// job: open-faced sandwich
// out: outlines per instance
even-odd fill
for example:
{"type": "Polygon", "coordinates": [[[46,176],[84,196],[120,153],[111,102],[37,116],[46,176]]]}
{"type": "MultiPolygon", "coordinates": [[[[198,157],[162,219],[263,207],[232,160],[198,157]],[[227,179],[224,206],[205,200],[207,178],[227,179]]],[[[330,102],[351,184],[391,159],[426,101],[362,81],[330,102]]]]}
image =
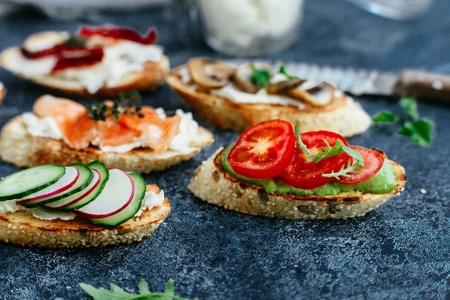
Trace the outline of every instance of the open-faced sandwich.
{"type": "Polygon", "coordinates": [[[0,135],[0,156],[3,160],[22,167],[27,167],[50,163],[65,165],[76,163],[86,164],[94,160],[100,160],[109,168],[118,168],[128,171],[143,173],[162,170],[179,162],[190,158],[200,151],[201,147],[211,144],[213,140],[211,133],[197,124],[190,113],[185,113],[178,109],[173,116],[166,116],[162,109],[154,109],[148,106],[138,107],[132,107],[126,99],[105,102],[87,107],[68,99],[58,98],[49,95],[45,95],[36,100],[33,112],[23,114],[14,118],[5,125],[0,135]]]}
{"type": "Polygon", "coordinates": [[[151,234],[163,221],[170,212],[170,203],[156,185],[147,185],[139,173],[128,173],[118,169],[107,169],[103,163],[95,161],[87,165],[79,164],[64,166],[53,164],[46,164],[23,170],[3,178],[0,182],[0,240],[5,242],[23,246],[50,248],[99,247],[140,241],[143,237],[151,234]]]}
{"type": "Polygon", "coordinates": [[[2,52],[0,59],[2,66],[17,75],[41,85],[64,92],[68,94],[106,96],[114,97],[123,92],[152,89],[163,83],[169,70],[169,61],[163,53],[162,48],[156,45],[156,30],[151,28],[145,37],[130,29],[110,26],[95,28],[83,27],[74,35],[64,31],[50,31],[34,34],[27,38],[21,47],[13,47],[2,52]]]}
{"type": "Polygon", "coordinates": [[[237,142],[218,152],[198,167],[188,187],[199,198],[210,203],[247,214],[289,219],[308,219],[345,218],[361,216],[382,204],[403,190],[406,182],[405,171],[400,165],[390,160],[379,150],[372,150],[357,146],[349,146],[345,138],[338,134],[327,131],[308,132],[301,135],[297,126],[294,133],[291,123],[277,119],[260,123],[247,129],[240,137],[237,142]]]}
{"type": "Polygon", "coordinates": [[[327,82],[321,82],[317,83],[286,74],[284,68],[280,66],[279,73],[274,73],[270,65],[260,63],[246,64],[236,67],[226,63],[205,58],[191,58],[186,66],[179,67],[172,71],[167,80],[172,89],[190,106],[197,110],[199,114],[210,123],[217,126],[242,131],[249,127],[262,121],[273,119],[282,119],[299,125],[302,132],[321,130],[330,130],[347,137],[364,132],[369,127],[371,120],[365,111],[350,97],[339,91],[331,84],[327,82]]]}
{"type": "Polygon", "coordinates": [[[6,93],[6,89],[2,82],[0,82],[0,104],[1,104],[6,93]]]}

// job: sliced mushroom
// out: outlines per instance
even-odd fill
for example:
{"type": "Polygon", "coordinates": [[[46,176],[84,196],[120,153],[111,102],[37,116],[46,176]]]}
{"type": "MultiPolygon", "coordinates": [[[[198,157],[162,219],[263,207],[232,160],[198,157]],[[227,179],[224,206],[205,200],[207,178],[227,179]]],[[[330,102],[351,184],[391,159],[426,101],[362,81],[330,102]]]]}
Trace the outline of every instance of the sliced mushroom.
{"type": "Polygon", "coordinates": [[[303,84],[287,91],[287,94],[294,98],[310,104],[313,106],[321,107],[326,105],[332,101],[334,97],[335,90],[334,86],[326,82],[322,82],[318,84],[311,87],[310,82],[304,82],[303,84]]]}
{"type": "Polygon", "coordinates": [[[227,64],[221,62],[205,58],[193,58],[189,60],[187,66],[190,74],[195,83],[201,87],[207,89],[213,89],[220,88],[224,86],[228,83],[231,76],[235,71],[235,68],[227,64]]]}
{"type": "Polygon", "coordinates": [[[293,89],[302,84],[302,83],[306,81],[302,79],[290,79],[292,80],[281,81],[274,83],[269,84],[267,88],[267,93],[270,94],[279,94],[287,92],[289,90],[293,89]]]}
{"type": "MultiPolygon", "coordinates": [[[[252,83],[253,72],[250,64],[245,64],[238,67],[232,79],[233,82],[238,89],[246,93],[257,94],[259,87],[252,83]]],[[[261,62],[252,64],[258,69],[266,70],[270,71],[271,67],[269,64],[261,62]]]]}

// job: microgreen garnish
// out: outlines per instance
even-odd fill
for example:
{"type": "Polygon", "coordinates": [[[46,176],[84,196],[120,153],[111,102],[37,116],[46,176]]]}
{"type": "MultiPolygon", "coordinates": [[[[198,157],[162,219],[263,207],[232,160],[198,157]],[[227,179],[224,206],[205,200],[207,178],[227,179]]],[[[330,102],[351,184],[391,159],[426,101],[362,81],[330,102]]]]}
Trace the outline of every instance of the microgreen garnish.
{"type": "Polygon", "coordinates": [[[68,40],[65,42],[65,46],[71,48],[73,48],[82,47],[86,45],[87,41],[86,39],[79,38],[75,36],[70,36],[68,40]]]}
{"type": "Polygon", "coordinates": [[[299,145],[296,149],[301,150],[306,154],[306,158],[308,162],[313,162],[317,163],[322,160],[341,153],[345,152],[352,158],[357,162],[353,164],[350,158],[346,166],[345,163],[338,172],[334,172],[327,174],[322,174],[323,177],[334,177],[339,180],[339,176],[350,177],[354,173],[359,173],[360,169],[364,167],[364,159],[358,151],[347,146],[339,139],[337,139],[335,144],[332,148],[326,139],[323,140],[327,146],[318,148],[319,152],[317,154],[313,154],[301,140],[301,136],[300,131],[296,124],[294,128],[294,133],[299,145]]]}
{"type": "Polygon", "coordinates": [[[364,167],[364,160],[360,153],[356,150],[346,146],[342,146],[342,150],[346,153],[356,161],[353,165],[352,163],[352,159],[349,159],[347,165],[343,165],[341,169],[337,172],[332,172],[328,174],[322,174],[323,177],[334,177],[338,180],[340,179],[339,176],[349,177],[353,175],[355,173],[359,173],[360,169],[364,167]]]}
{"type": "Polygon", "coordinates": [[[170,299],[181,300],[187,300],[189,299],[176,296],[174,294],[174,285],[173,280],[169,280],[163,293],[154,293],[150,292],[147,282],[143,279],[141,279],[138,286],[139,288],[139,294],[132,294],[125,291],[117,285],[110,283],[111,291],[103,288],[96,288],[88,284],[80,283],[80,287],[88,293],[95,300],[101,300],[105,299],[118,300],[145,299],[166,300],[170,299]]]}
{"type": "Polygon", "coordinates": [[[284,68],[284,66],[280,66],[279,73],[284,75],[286,76],[288,80],[298,79],[298,77],[296,76],[292,76],[287,74],[284,68]]]}
{"type": "Polygon", "coordinates": [[[269,80],[272,75],[273,74],[269,71],[262,69],[258,69],[252,64],[250,64],[250,66],[252,70],[252,75],[251,79],[252,83],[259,87],[267,87],[268,83],[269,85],[269,80]]]}
{"type": "Polygon", "coordinates": [[[106,121],[107,117],[113,116],[115,122],[119,121],[119,114],[128,114],[132,116],[136,115],[140,118],[143,118],[145,116],[140,112],[142,109],[142,107],[133,107],[130,101],[138,101],[141,99],[138,92],[135,91],[130,93],[121,93],[119,96],[120,100],[113,100],[112,105],[104,103],[96,103],[93,105],[86,108],[87,113],[88,113],[90,118],[95,121],[106,121]]]}
{"type": "Polygon", "coordinates": [[[404,97],[399,100],[399,104],[403,107],[404,111],[404,116],[396,115],[386,112],[382,112],[378,115],[371,119],[375,122],[395,122],[400,119],[403,121],[403,127],[397,133],[401,135],[409,136],[412,143],[415,143],[425,147],[429,146],[431,142],[431,131],[433,130],[434,126],[433,122],[424,119],[420,119],[417,107],[417,100],[413,98],[408,97],[404,97]]]}

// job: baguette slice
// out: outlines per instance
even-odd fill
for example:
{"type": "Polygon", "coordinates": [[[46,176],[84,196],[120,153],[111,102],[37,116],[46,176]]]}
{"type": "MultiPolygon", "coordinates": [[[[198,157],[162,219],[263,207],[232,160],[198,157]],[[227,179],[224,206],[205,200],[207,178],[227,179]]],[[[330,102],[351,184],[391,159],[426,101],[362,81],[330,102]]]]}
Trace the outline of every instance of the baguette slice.
{"type": "Polygon", "coordinates": [[[182,69],[187,67],[183,66],[173,70],[167,79],[168,83],[175,92],[185,101],[187,105],[193,107],[198,113],[203,118],[209,123],[224,129],[232,129],[241,132],[247,128],[260,122],[273,119],[282,119],[298,125],[302,132],[325,130],[336,132],[346,137],[349,137],[364,132],[371,125],[371,120],[367,113],[361,108],[360,104],[355,102],[352,98],[343,94],[339,97],[335,97],[330,104],[323,107],[314,107],[305,103],[305,109],[300,109],[296,107],[270,104],[259,104],[237,103],[224,98],[213,95],[205,91],[183,82],[179,74],[182,69]]]}
{"type": "Polygon", "coordinates": [[[377,194],[358,191],[340,193],[335,195],[321,196],[304,196],[273,194],[267,194],[262,187],[251,185],[232,176],[221,167],[221,157],[222,151],[219,151],[198,167],[188,187],[196,196],[204,201],[232,210],[252,215],[284,219],[344,219],[361,216],[376,208],[404,189],[406,181],[404,168],[385,157],[385,162],[393,166],[398,186],[393,190],[384,194],[377,194]]]}
{"type": "MultiPolygon", "coordinates": [[[[165,198],[163,204],[150,210],[146,210],[138,217],[136,216],[120,225],[108,228],[93,225],[82,218],[77,217],[73,220],[66,221],[58,219],[52,220],[45,220],[34,217],[29,210],[24,210],[13,212],[6,212],[0,213],[0,240],[4,242],[22,246],[45,248],[74,248],[103,247],[109,245],[128,244],[137,241],[141,241],[143,237],[148,236],[161,224],[170,212],[170,201],[165,198]]],[[[159,189],[154,185],[148,185],[147,190],[152,190],[159,193],[159,189]]]]}
{"type": "Polygon", "coordinates": [[[0,156],[2,160],[12,163],[20,167],[30,167],[48,163],[55,163],[61,165],[68,165],[74,163],[78,163],[87,164],[92,161],[96,160],[100,160],[109,168],[118,168],[128,172],[147,173],[155,171],[159,171],[189,159],[200,151],[201,147],[211,144],[213,140],[212,134],[204,128],[199,127],[198,135],[196,140],[191,143],[189,151],[183,152],[168,150],[160,154],[158,154],[150,148],[139,148],[123,153],[105,152],[93,147],[89,147],[81,150],[76,150],[71,148],[62,141],[53,139],[33,136],[28,132],[22,116],[18,116],[7,123],[2,130],[0,134],[0,156]]]}
{"type": "MultiPolygon", "coordinates": [[[[67,95],[74,95],[86,97],[118,97],[120,93],[125,93],[137,90],[154,90],[160,85],[164,83],[165,79],[169,72],[169,61],[167,57],[163,55],[160,61],[155,62],[149,61],[145,62],[144,67],[141,71],[130,72],[123,76],[120,83],[113,87],[109,87],[103,86],[94,94],[89,93],[85,87],[78,81],[61,77],[53,74],[49,74],[33,77],[25,77],[21,74],[15,73],[12,67],[13,61],[12,57],[20,55],[20,48],[15,47],[7,49],[1,53],[0,60],[1,65],[6,69],[14,73],[18,76],[31,81],[35,83],[63,93],[67,95]]],[[[86,69],[87,67],[82,68],[86,69]]]]}

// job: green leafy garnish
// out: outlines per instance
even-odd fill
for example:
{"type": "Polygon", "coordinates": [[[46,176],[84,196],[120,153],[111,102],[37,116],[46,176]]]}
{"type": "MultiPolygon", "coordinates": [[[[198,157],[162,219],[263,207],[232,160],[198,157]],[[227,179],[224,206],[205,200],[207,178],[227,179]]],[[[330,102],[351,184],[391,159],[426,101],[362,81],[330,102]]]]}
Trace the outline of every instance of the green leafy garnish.
{"type": "Polygon", "coordinates": [[[143,278],[139,282],[139,294],[132,294],[125,291],[121,288],[111,283],[111,291],[103,288],[96,288],[88,284],[82,283],[79,284],[81,288],[87,292],[95,300],[121,300],[144,299],[167,300],[173,299],[178,300],[187,300],[189,299],[176,296],[174,294],[174,285],[173,280],[169,280],[163,293],[154,293],[150,292],[148,286],[147,282],[143,278]]]}
{"type": "Polygon", "coordinates": [[[78,37],[71,35],[68,40],[65,42],[65,46],[71,48],[76,48],[85,46],[87,42],[87,39],[78,38],[78,37]]]}
{"type": "Polygon", "coordinates": [[[395,115],[387,112],[383,112],[376,116],[371,119],[375,122],[395,122],[400,119],[403,121],[403,127],[397,133],[401,135],[409,136],[412,143],[418,144],[421,146],[426,147],[430,145],[431,141],[431,131],[433,130],[434,126],[433,122],[424,119],[420,119],[417,107],[417,100],[413,98],[409,97],[404,97],[399,100],[399,104],[403,107],[405,116],[395,115]]]}
{"type": "Polygon", "coordinates": [[[132,107],[131,101],[139,101],[141,98],[137,91],[134,91],[130,93],[122,93],[119,95],[120,99],[113,101],[112,105],[108,105],[104,103],[96,103],[86,108],[87,113],[88,113],[90,118],[95,121],[106,121],[107,117],[113,116],[115,122],[119,121],[119,114],[128,114],[132,116],[136,115],[140,118],[143,118],[145,116],[140,112],[142,109],[142,107],[132,107]]]}
{"type": "Polygon", "coordinates": [[[397,115],[386,112],[381,112],[376,116],[372,118],[372,121],[377,122],[385,122],[387,123],[392,122],[396,122],[399,118],[399,116],[397,115]]]}
{"type": "Polygon", "coordinates": [[[298,79],[298,77],[296,76],[292,76],[287,74],[284,68],[284,66],[280,66],[279,73],[284,75],[286,76],[288,80],[298,79]]]}
{"type": "Polygon", "coordinates": [[[272,73],[269,71],[261,69],[257,69],[253,64],[250,64],[250,66],[252,70],[252,75],[251,79],[252,83],[258,87],[262,87],[266,88],[268,86],[270,77],[272,76],[272,73]]]}
{"type": "Polygon", "coordinates": [[[346,146],[342,146],[342,150],[355,160],[356,160],[356,163],[352,164],[352,159],[349,159],[347,165],[343,165],[341,169],[337,172],[333,172],[328,174],[322,174],[323,177],[334,177],[338,180],[339,180],[339,176],[349,177],[353,175],[353,173],[359,173],[360,169],[364,167],[364,162],[363,158],[360,153],[356,150],[346,146]]]}

